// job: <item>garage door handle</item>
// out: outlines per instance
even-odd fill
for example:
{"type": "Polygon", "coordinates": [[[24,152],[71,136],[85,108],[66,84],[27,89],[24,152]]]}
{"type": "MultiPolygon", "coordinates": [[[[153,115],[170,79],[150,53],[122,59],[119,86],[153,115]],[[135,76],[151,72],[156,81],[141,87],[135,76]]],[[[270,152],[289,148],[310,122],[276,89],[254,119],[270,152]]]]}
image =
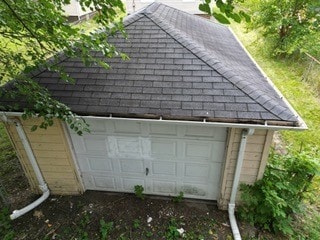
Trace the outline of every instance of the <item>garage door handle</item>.
{"type": "Polygon", "coordinates": [[[149,168],[146,168],[146,177],[149,173],[149,168]]]}

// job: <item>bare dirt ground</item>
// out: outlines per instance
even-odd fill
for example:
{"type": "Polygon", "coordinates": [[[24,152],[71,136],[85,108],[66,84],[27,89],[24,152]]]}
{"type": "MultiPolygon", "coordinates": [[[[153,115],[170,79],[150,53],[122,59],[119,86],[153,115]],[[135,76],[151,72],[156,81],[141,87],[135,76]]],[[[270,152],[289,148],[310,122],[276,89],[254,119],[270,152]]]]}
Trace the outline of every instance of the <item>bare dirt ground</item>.
{"type": "MultiPolygon", "coordinates": [[[[181,203],[174,202],[173,198],[166,197],[146,196],[143,201],[133,194],[113,193],[88,191],[80,196],[52,196],[39,206],[25,215],[11,222],[15,235],[15,239],[24,239],[28,240],[39,239],[135,239],[233,239],[229,223],[227,212],[219,210],[213,201],[201,201],[182,199],[181,203]]],[[[6,198],[11,211],[23,207],[38,197],[29,192],[27,181],[16,161],[14,165],[11,159],[9,171],[1,176],[3,189],[6,189],[6,198]]],[[[239,223],[243,239],[276,239],[276,237],[243,223],[239,223]]]]}
{"type": "Polygon", "coordinates": [[[139,199],[133,194],[116,194],[97,192],[86,192],[84,195],[76,197],[75,196],[69,197],[53,196],[34,211],[18,219],[14,223],[14,228],[19,239],[101,239],[103,229],[109,233],[107,239],[178,239],[178,234],[175,234],[176,229],[185,230],[184,235],[190,239],[231,239],[231,234],[226,213],[217,209],[215,205],[210,203],[190,202],[173,203],[172,199],[147,197],[143,200],[139,199]],[[106,225],[99,223],[102,219],[106,225]]]}

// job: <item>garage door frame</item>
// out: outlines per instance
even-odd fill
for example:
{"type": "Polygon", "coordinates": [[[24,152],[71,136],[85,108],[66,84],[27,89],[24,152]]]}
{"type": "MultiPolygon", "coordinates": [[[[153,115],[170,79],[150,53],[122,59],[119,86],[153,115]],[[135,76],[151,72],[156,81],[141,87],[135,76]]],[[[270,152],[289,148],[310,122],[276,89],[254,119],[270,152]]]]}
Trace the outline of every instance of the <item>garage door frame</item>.
{"type": "MultiPolygon", "coordinates": [[[[225,160],[227,149],[228,141],[227,143],[228,135],[228,128],[225,126],[220,126],[225,129],[226,133],[225,134],[224,144],[220,167],[220,174],[219,179],[217,185],[217,191],[216,198],[213,200],[218,200],[221,194],[221,182],[223,177],[225,165],[225,160]]],[[[173,123],[164,122],[157,120],[158,121],[153,120],[149,121],[137,119],[120,119],[122,120],[130,122],[130,121],[141,122],[145,123],[144,122],[160,124],[168,124],[173,126],[198,126],[204,129],[217,128],[217,126],[211,125],[213,126],[204,125],[200,126],[197,124],[195,125],[194,122],[189,123],[187,122],[180,123],[172,122],[173,123]]],[[[80,178],[82,180],[80,180],[84,188],[84,191],[87,190],[85,186],[83,176],[79,162],[77,158],[77,154],[75,149],[73,140],[71,138],[72,130],[68,129],[68,131],[70,138],[71,145],[73,146],[74,155],[75,163],[79,172],[80,178]]],[[[100,119],[105,121],[112,120],[116,120],[112,118],[87,117],[89,118],[87,118],[90,122],[90,119],[100,119]]],[[[194,198],[199,198],[197,197],[191,197],[194,198]]],[[[133,191],[128,191],[131,192],[133,191]]]]}

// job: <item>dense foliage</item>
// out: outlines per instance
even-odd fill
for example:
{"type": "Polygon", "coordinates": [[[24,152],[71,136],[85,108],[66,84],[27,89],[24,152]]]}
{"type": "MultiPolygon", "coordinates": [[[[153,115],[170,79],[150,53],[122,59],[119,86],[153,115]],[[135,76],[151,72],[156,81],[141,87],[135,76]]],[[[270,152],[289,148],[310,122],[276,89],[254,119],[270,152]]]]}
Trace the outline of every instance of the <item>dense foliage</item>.
{"type": "MultiPolygon", "coordinates": [[[[84,10],[89,9],[100,12],[94,18],[99,25],[101,31],[92,32],[88,34],[69,24],[62,9],[62,5],[70,3],[70,0],[44,0],[38,1],[26,0],[0,0],[0,31],[1,35],[0,70],[0,75],[1,81],[14,78],[21,70],[35,66],[47,64],[47,59],[50,55],[54,57],[49,66],[51,70],[60,71],[52,64],[60,59],[56,53],[62,50],[67,57],[81,57],[86,64],[97,62],[100,64],[104,64],[89,54],[91,50],[98,50],[104,53],[106,57],[110,57],[116,54],[115,49],[106,40],[106,33],[111,32],[117,29],[117,25],[112,25],[117,17],[119,11],[125,11],[121,0],[80,0],[79,3],[84,10]]],[[[67,75],[62,77],[67,79],[67,75]]]]}
{"type": "MultiPolygon", "coordinates": [[[[68,107],[52,99],[49,93],[30,78],[27,73],[36,67],[42,66],[58,73],[64,81],[71,82],[73,81],[63,70],[56,65],[61,56],[56,53],[63,51],[64,57],[79,57],[86,65],[93,64],[98,64],[108,68],[108,64],[90,54],[93,50],[101,52],[107,59],[119,54],[114,47],[108,43],[107,36],[122,29],[120,20],[118,14],[125,11],[121,0],[80,0],[79,2],[83,10],[89,9],[97,12],[94,19],[97,24],[97,31],[87,33],[76,27],[69,24],[67,19],[64,14],[62,6],[70,3],[70,0],[43,0],[39,1],[27,0],[0,0],[0,85],[11,79],[15,79],[10,90],[1,92],[0,97],[4,95],[14,98],[18,96],[26,99],[28,104],[25,109],[24,118],[36,116],[43,117],[44,122],[39,126],[45,128],[51,125],[53,117],[57,117],[68,122],[80,135],[83,130],[87,130],[87,124],[80,118],[75,116],[68,107]],[[48,57],[52,58],[48,62],[48,57]],[[21,71],[25,72],[21,75],[21,71]]],[[[11,106],[10,110],[14,111],[19,106],[11,106]]],[[[8,106],[2,106],[3,108],[8,109],[8,106]]]]}
{"type": "Polygon", "coordinates": [[[237,3],[241,3],[245,1],[243,0],[214,0],[214,5],[210,4],[213,2],[210,0],[205,0],[204,2],[199,5],[199,9],[204,12],[210,16],[214,17],[215,19],[221,23],[226,24],[230,24],[231,19],[238,23],[240,23],[242,19],[245,19],[248,23],[250,20],[250,16],[244,11],[240,9],[236,8],[237,3]]]}
{"type": "Polygon", "coordinates": [[[260,28],[267,42],[271,43],[271,47],[275,55],[289,55],[307,52],[316,57],[320,57],[320,46],[319,42],[320,34],[320,9],[319,0],[250,0],[245,1],[253,20],[252,25],[253,28],[260,28]]]}
{"type": "Polygon", "coordinates": [[[315,156],[305,152],[284,155],[272,154],[271,158],[262,179],[258,181],[253,185],[241,185],[242,194],[241,197],[243,203],[239,211],[241,218],[259,227],[277,232],[281,232],[285,234],[293,234],[292,226],[293,214],[300,212],[303,200],[310,189],[313,177],[319,173],[319,160],[315,159],[315,156]]]}

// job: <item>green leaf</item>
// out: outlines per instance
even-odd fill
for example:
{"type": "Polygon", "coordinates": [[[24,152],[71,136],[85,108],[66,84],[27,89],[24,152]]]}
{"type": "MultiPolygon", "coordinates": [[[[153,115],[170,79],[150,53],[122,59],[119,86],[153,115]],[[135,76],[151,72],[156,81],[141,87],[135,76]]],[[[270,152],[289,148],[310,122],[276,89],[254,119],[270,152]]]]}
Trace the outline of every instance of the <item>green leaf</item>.
{"type": "Polygon", "coordinates": [[[211,9],[209,4],[207,3],[202,3],[204,4],[199,4],[199,10],[208,14],[209,15],[211,15],[211,9]]]}
{"type": "Polygon", "coordinates": [[[230,24],[230,22],[227,17],[222,14],[214,12],[212,14],[215,18],[215,19],[221,23],[226,24],[230,24]]]}
{"type": "Polygon", "coordinates": [[[231,17],[235,22],[240,23],[241,21],[241,16],[239,14],[233,13],[232,12],[231,17]]]}
{"type": "Polygon", "coordinates": [[[239,11],[240,16],[246,19],[244,20],[249,23],[251,20],[251,19],[250,15],[249,15],[243,11],[239,11]]]}
{"type": "Polygon", "coordinates": [[[21,117],[24,121],[25,120],[29,117],[26,116],[28,115],[24,113],[24,114],[21,115],[21,117]]]}
{"type": "Polygon", "coordinates": [[[216,0],[216,5],[220,10],[223,14],[224,13],[226,12],[226,4],[221,0],[216,0]]]}
{"type": "Polygon", "coordinates": [[[37,130],[38,126],[37,125],[33,125],[31,128],[31,130],[32,132],[37,130]]]}

